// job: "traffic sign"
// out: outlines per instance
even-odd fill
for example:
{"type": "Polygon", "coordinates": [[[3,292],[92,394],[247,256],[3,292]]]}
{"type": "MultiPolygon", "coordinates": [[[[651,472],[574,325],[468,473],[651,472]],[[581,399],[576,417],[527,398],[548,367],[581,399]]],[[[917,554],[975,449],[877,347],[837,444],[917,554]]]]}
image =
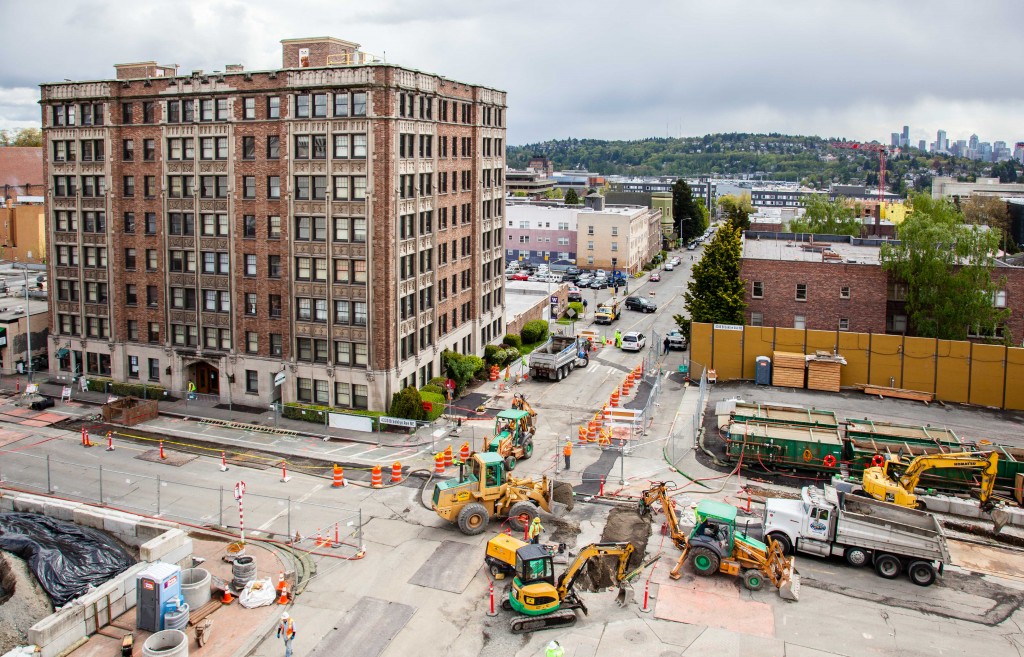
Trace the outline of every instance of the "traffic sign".
{"type": "Polygon", "coordinates": [[[382,424],[415,428],[418,424],[416,420],[401,418],[397,418],[385,416],[379,417],[379,422],[382,424]]]}
{"type": "Polygon", "coordinates": [[[456,383],[453,379],[449,378],[446,382],[445,384],[447,389],[453,391],[456,387],[456,383]]]}

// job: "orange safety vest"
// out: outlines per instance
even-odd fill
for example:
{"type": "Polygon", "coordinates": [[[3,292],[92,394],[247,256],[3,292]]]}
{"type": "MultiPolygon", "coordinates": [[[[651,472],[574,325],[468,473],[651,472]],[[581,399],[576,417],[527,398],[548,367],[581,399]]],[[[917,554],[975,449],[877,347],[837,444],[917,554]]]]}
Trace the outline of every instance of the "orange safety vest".
{"type": "Polygon", "coordinates": [[[572,454],[572,447],[571,443],[567,441],[563,449],[563,455],[566,456],[571,456],[572,454]]]}
{"type": "Polygon", "coordinates": [[[291,639],[295,632],[293,619],[290,618],[286,621],[282,620],[279,625],[278,633],[283,632],[285,637],[291,639]]]}

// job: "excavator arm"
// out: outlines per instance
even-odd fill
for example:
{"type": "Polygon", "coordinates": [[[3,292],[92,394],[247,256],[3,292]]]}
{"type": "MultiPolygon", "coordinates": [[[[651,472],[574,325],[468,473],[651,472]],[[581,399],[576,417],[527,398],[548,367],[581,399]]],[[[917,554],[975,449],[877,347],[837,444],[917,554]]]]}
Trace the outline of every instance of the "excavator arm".
{"type": "Polygon", "coordinates": [[[998,453],[993,451],[986,457],[976,453],[964,452],[956,453],[923,455],[914,459],[898,479],[899,485],[908,492],[913,492],[924,473],[932,469],[977,469],[982,471],[981,482],[978,494],[981,502],[986,504],[993,494],[998,468],[998,453]]]}
{"type": "Polygon", "coordinates": [[[653,506],[656,501],[660,503],[665,514],[670,536],[679,549],[683,549],[686,539],[684,534],[680,531],[678,519],[674,506],[669,498],[668,491],[676,487],[673,482],[653,482],[652,487],[644,491],[641,496],[640,511],[641,515],[646,514],[653,506]]]}
{"type": "Polygon", "coordinates": [[[557,589],[559,598],[564,600],[574,586],[576,580],[587,563],[592,559],[611,556],[618,557],[616,582],[622,582],[627,575],[628,562],[634,551],[634,546],[628,542],[614,542],[612,543],[596,543],[588,545],[581,550],[574,561],[558,579],[557,589]]]}
{"type": "Polygon", "coordinates": [[[537,413],[536,412],[521,393],[515,393],[512,402],[512,408],[528,412],[531,417],[536,417],[537,413]]]}

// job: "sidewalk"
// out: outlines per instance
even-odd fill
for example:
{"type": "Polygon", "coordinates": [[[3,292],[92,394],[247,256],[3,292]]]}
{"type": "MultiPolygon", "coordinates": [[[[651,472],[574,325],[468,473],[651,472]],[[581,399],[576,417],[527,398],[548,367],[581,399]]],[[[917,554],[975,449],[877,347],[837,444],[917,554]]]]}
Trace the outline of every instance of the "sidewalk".
{"type": "MultiPolygon", "coordinates": [[[[272,435],[275,428],[313,438],[338,440],[369,445],[398,446],[405,447],[421,444],[430,444],[429,432],[424,443],[422,433],[410,434],[390,431],[362,432],[325,426],[321,424],[290,419],[279,415],[275,422],[274,411],[268,410],[255,413],[245,408],[220,408],[200,402],[178,399],[173,401],[159,401],[159,412],[161,416],[202,421],[207,419],[266,427],[272,435]]],[[[103,392],[83,391],[79,388],[72,391],[72,401],[100,406],[108,402],[109,395],[103,392]]],[[[53,399],[59,405],[64,383],[42,382],[45,373],[36,377],[40,395],[53,399]]],[[[20,384],[20,391],[25,392],[26,377],[4,376],[0,381],[0,393],[15,394],[20,384]]],[[[440,419],[428,428],[432,432],[447,426],[447,422],[440,419]]]]}

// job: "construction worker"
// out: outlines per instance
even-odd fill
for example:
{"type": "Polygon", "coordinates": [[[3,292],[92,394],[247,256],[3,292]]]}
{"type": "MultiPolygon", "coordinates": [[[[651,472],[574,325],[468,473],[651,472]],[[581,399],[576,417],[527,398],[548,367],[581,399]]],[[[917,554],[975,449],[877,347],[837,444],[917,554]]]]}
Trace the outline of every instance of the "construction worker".
{"type": "Polygon", "coordinates": [[[196,399],[196,387],[194,381],[189,381],[187,387],[187,396],[190,401],[196,399]]]}
{"type": "Polygon", "coordinates": [[[614,344],[616,348],[621,348],[622,340],[622,336],[620,330],[616,328],[614,335],[614,344]]]}
{"type": "Polygon", "coordinates": [[[283,638],[285,646],[285,657],[292,657],[292,642],[296,634],[294,622],[291,618],[288,612],[283,612],[277,630],[277,638],[283,638]]]}
{"type": "Polygon", "coordinates": [[[570,461],[572,453],[572,445],[571,441],[567,439],[566,443],[563,449],[563,453],[565,464],[565,470],[570,470],[570,461]]]}
{"type": "Polygon", "coordinates": [[[556,640],[552,640],[546,647],[545,657],[563,657],[564,653],[564,650],[556,640]]]}
{"type": "Polygon", "coordinates": [[[668,336],[667,335],[664,339],[663,344],[663,355],[667,355],[669,351],[670,347],[670,340],[668,336]]]}
{"type": "Polygon", "coordinates": [[[538,544],[541,533],[544,530],[539,517],[535,517],[532,521],[529,528],[529,536],[531,544],[538,544]]]}

